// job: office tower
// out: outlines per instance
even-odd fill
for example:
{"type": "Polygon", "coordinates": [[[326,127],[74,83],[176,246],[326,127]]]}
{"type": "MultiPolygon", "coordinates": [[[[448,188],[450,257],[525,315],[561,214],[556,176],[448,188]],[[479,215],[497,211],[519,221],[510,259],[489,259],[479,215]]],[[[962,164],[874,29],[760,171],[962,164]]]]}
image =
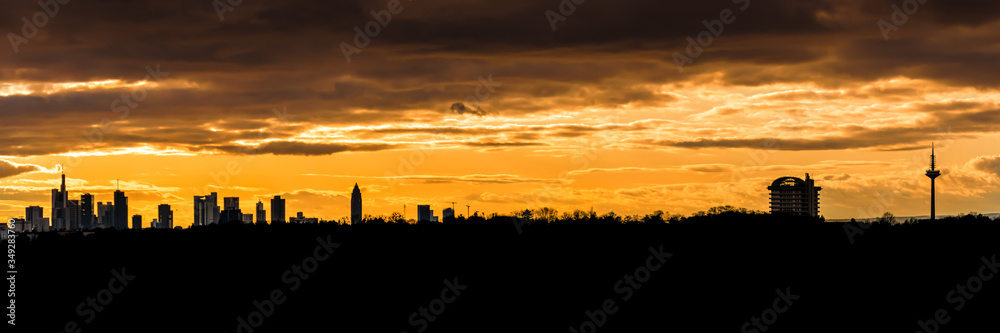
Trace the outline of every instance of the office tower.
{"type": "Polygon", "coordinates": [[[242,222],[245,224],[253,224],[253,216],[255,215],[248,213],[244,214],[242,214],[242,222]]]}
{"type": "Polygon", "coordinates": [[[363,219],[362,210],[362,199],[360,190],[356,182],[353,189],[351,199],[351,221],[352,225],[362,223],[362,217],[363,219]]]}
{"type": "Polygon", "coordinates": [[[88,230],[96,227],[96,223],[94,207],[93,195],[88,193],[81,196],[80,203],[81,218],[80,219],[81,229],[88,230]]]}
{"type": "Polygon", "coordinates": [[[162,228],[171,229],[173,228],[173,212],[169,204],[160,204],[158,207],[158,227],[162,228]]]}
{"type": "Polygon", "coordinates": [[[936,164],[933,143],[932,145],[931,162],[930,169],[927,170],[925,175],[931,179],[931,195],[930,220],[936,220],[935,203],[935,179],[941,175],[940,171],[936,169],[936,164]]]}
{"type": "MultiPolygon", "coordinates": [[[[33,230],[37,232],[41,232],[48,231],[48,222],[46,221],[44,225],[42,224],[43,220],[43,208],[39,206],[32,206],[26,207],[25,214],[25,222],[26,226],[24,229],[33,230]]],[[[17,231],[21,231],[15,229],[17,231]]]]}
{"type": "Polygon", "coordinates": [[[453,219],[454,219],[454,209],[452,208],[445,208],[442,212],[442,217],[444,220],[453,219]]]}
{"type": "Polygon", "coordinates": [[[123,230],[127,228],[128,222],[128,209],[127,198],[124,192],[119,190],[114,191],[113,227],[118,230],[123,230]]]}
{"type": "Polygon", "coordinates": [[[218,199],[217,201],[218,196],[216,192],[211,192],[210,197],[210,204],[212,212],[213,219],[213,223],[219,223],[220,219],[220,208],[218,204],[218,199]]]}
{"type": "Polygon", "coordinates": [[[211,219],[211,210],[207,196],[194,196],[194,202],[193,207],[194,217],[192,226],[203,226],[208,224],[211,219]]]}
{"type": "Polygon", "coordinates": [[[80,229],[81,211],[80,204],[80,200],[69,200],[67,204],[67,214],[66,212],[68,223],[68,229],[76,230],[80,229]]]}
{"type": "Polygon", "coordinates": [[[97,207],[97,211],[98,215],[96,219],[98,221],[95,227],[104,228],[111,228],[113,225],[113,203],[109,202],[104,203],[98,202],[97,207]]]}
{"type": "Polygon", "coordinates": [[[61,184],[60,189],[52,189],[51,208],[51,230],[69,229],[67,212],[68,196],[66,189],[65,174],[62,174],[61,179],[61,184]]]}
{"type": "Polygon", "coordinates": [[[417,210],[418,210],[417,215],[417,222],[423,222],[421,221],[427,222],[431,221],[431,217],[432,213],[429,205],[418,205],[417,210]]]}
{"type": "Polygon", "coordinates": [[[160,228],[157,217],[151,220],[151,228],[155,229],[159,229],[160,228]]]}
{"type": "Polygon", "coordinates": [[[241,209],[239,207],[239,197],[224,197],[224,210],[220,214],[220,222],[242,222],[243,216],[241,209]]]}
{"type": "MultiPolygon", "coordinates": [[[[13,218],[8,220],[8,225],[4,226],[9,227],[10,222],[14,224],[13,230],[16,232],[31,232],[29,231],[41,232],[38,230],[33,230],[34,226],[26,219],[18,218],[13,218]]],[[[49,222],[48,218],[41,218],[38,222],[39,224],[47,226],[49,222]]]]}
{"type": "Polygon", "coordinates": [[[142,219],[141,215],[133,215],[132,218],[132,226],[131,228],[135,230],[140,230],[142,229],[141,224],[142,226],[142,219]]]}
{"type": "Polygon", "coordinates": [[[271,200],[271,223],[285,223],[285,199],[283,199],[279,196],[274,196],[271,200]]]}
{"type": "Polygon", "coordinates": [[[221,213],[217,204],[217,193],[213,191],[210,195],[204,196],[194,196],[194,213],[195,217],[193,225],[200,226],[218,223],[219,222],[221,213]]]}
{"type": "Polygon", "coordinates": [[[807,172],[805,180],[794,177],[784,177],[776,179],[767,189],[770,191],[770,209],[772,214],[788,214],[803,215],[815,217],[819,217],[819,203],[818,192],[823,188],[814,186],[814,181],[807,172]]]}
{"type": "Polygon", "coordinates": [[[266,224],[266,212],[264,209],[264,205],[260,199],[256,205],[256,222],[259,224],[266,224]]]}

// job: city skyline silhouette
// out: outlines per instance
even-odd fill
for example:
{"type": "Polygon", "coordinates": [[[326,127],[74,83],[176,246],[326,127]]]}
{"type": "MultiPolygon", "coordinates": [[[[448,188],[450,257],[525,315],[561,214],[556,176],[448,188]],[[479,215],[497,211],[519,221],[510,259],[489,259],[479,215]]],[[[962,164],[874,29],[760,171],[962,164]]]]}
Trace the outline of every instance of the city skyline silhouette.
{"type": "MultiPolygon", "coordinates": [[[[89,193],[82,194],[80,200],[69,200],[65,174],[63,172],[59,189],[52,189],[51,217],[45,219],[44,207],[36,206],[25,207],[25,214],[17,218],[23,225],[18,231],[85,230],[101,227],[105,228],[126,229],[125,219],[131,215],[133,223],[129,229],[154,228],[171,228],[175,226],[174,211],[169,204],[158,204],[156,217],[146,226],[142,226],[142,214],[129,215],[127,200],[120,188],[120,183],[116,184],[114,205],[107,212],[98,206],[98,214],[94,214],[92,203],[95,196],[89,193]],[[71,210],[75,214],[71,219],[71,210]]],[[[218,193],[213,191],[210,195],[194,196],[194,216],[188,227],[231,222],[251,223],[306,222],[303,212],[298,212],[296,216],[287,216],[285,200],[278,196],[271,197],[271,215],[263,217],[258,215],[267,211],[260,200],[255,204],[254,213],[243,214],[239,202],[239,197],[224,197],[224,210],[218,206],[218,193]]],[[[787,176],[776,179],[768,186],[770,205],[768,212],[775,214],[789,214],[816,217],[822,217],[819,211],[819,186],[814,186],[815,182],[807,172],[805,180],[787,176]]],[[[355,182],[350,199],[350,216],[335,219],[311,218],[316,222],[336,222],[354,225],[370,220],[386,221],[401,217],[403,221],[412,223],[423,222],[444,222],[445,218],[434,215],[430,205],[418,205],[416,218],[407,217],[405,206],[402,213],[398,212],[376,215],[362,213],[363,203],[360,187],[355,182]]],[[[935,193],[934,180],[942,174],[936,167],[936,156],[932,144],[930,158],[930,167],[925,174],[931,181],[929,220],[935,220],[935,193]]],[[[458,202],[451,202],[453,207],[445,209],[452,219],[460,218],[466,220],[473,216],[468,209],[467,215],[455,214],[453,205],[458,202]]],[[[505,214],[496,212],[483,212],[481,217],[503,215],[516,216],[522,211],[518,209],[505,214]]],[[[859,219],[866,221],[877,220],[880,216],[870,217],[852,217],[851,221],[859,219]]],[[[536,211],[544,209],[556,211],[550,207],[537,207],[536,211]]],[[[639,220],[639,215],[633,215],[632,220],[639,220]]],[[[477,210],[475,217],[481,215],[477,210]]],[[[606,214],[616,215],[611,211],[606,214]]],[[[886,210],[883,214],[892,213],[886,210]]]]}

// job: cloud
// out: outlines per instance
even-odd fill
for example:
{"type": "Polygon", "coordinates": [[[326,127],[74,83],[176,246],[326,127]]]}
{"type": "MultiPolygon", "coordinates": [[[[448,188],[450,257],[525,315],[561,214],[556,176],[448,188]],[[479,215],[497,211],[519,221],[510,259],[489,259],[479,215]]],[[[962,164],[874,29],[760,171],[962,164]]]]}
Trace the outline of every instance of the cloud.
{"type": "Polygon", "coordinates": [[[566,183],[567,181],[561,179],[547,178],[528,178],[515,175],[503,174],[488,175],[480,174],[469,174],[471,175],[453,176],[421,175],[386,177],[401,180],[414,180],[419,181],[425,184],[467,183],[476,184],[504,184],[527,183],[544,183],[549,184],[566,183]]]}
{"type": "Polygon", "coordinates": [[[1000,177],[1000,155],[994,155],[990,156],[980,156],[973,159],[968,163],[973,169],[995,175],[1000,177]]]}
{"type": "Polygon", "coordinates": [[[48,172],[49,170],[43,167],[37,165],[29,164],[19,164],[11,162],[6,160],[0,159],[0,178],[5,178],[14,176],[26,173],[35,172],[41,171],[48,172]]]}
{"type": "Polygon", "coordinates": [[[344,144],[334,143],[313,143],[290,141],[274,141],[262,143],[256,146],[235,146],[231,145],[215,146],[210,146],[210,148],[220,151],[235,154],[239,154],[258,155],[263,154],[286,155],[302,155],[306,156],[325,155],[329,155],[344,152],[364,152],[385,150],[397,148],[399,146],[387,144],[361,143],[344,144]]]}
{"type": "Polygon", "coordinates": [[[467,107],[464,103],[455,103],[451,105],[451,111],[456,113],[460,115],[467,113],[482,117],[490,113],[482,109],[477,105],[472,108],[467,107]]]}

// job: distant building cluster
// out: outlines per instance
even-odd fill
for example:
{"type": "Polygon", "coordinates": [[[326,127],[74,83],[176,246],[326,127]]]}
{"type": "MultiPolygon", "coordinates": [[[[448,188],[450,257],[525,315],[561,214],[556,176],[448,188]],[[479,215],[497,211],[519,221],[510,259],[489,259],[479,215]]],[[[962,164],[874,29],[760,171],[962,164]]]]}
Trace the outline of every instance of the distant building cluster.
{"type": "MultiPolygon", "coordinates": [[[[167,229],[182,228],[175,225],[175,213],[170,204],[158,204],[155,216],[145,220],[141,214],[129,214],[129,199],[124,191],[117,188],[113,193],[111,201],[99,202],[93,194],[88,193],[82,194],[79,200],[71,200],[66,187],[66,175],[62,174],[60,188],[51,190],[51,216],[46,218],[43,206],[26,206],[24,218],[11,219],[17,232],[39,232],[102,229],[167,229]]],[[[265,208],[265,202],[258,199],[253,212],[244,213],[240,207],[240,197],[224,197],[220,208],[218,192],[212,192],[206,195],[195,195],[192,202],[193,216],[191,227],[230,223],[256,224],[281,223],[320,223],[320,218],[308,217],[301,211],[290,217],[286,217],[286,199],[279,196],[273,196],[270,200],[270,213],[265,208]]],[[[363,201],[360,187],[356,182],[351,192],[349,218],[340,222],[356,225],[364,224],[368,218],[363,213],[363,201]]],[[[440,222],[444,220],[453,220],[456,216],[454,207],[442,209],[440,218],[429,205],[418,205],[417,222],[440,222]]],[[[406,217],[405,204],[402,218],[406,217]]]]}
{"type": "MultiPolygon", "coordinates": [[[[142,229],[142,215],[129,215],[129,203],[124,191],[117,189],[113,192],[113,201],[103,202],[97,202],[95,211],[95,196],[88,193],[82,194],[79,200],[70,200],[69,193],[66,188],[66,176],[62,173],[60,188],[51,190],[51,196],[50,217],[44,217],[44,208],[40,206],[30,206],[25,208],[25,217],[16,221],[16,231],[22,232],[31,231],[39,232],[69,230],[88,230],[98,228],[111,228],[119,230],[130,229],[142,229]]],[[[172,212],[169,205],[160,205],[160,212],[159,225],[154,218],[151,228],[172,228],[172,212]]]]}

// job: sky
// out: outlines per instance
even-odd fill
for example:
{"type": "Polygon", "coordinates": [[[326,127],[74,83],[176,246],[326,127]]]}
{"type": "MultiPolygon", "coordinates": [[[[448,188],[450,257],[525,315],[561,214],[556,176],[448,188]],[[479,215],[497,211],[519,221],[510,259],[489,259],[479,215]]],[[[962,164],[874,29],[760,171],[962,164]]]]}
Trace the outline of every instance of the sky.
{"type": "Polygon", "coordinates": [[[287,199],[287,213],[334,220],[350,214],[350,192],[356,182],[363,193],[365,215],[404,212],[412,218],[417,204],[488,213],[551,207],[561,212],[577,209],[632,215],[660,210],[684,215],[724,204],[767,211],[767,186],[777,177],[811,175],[820,187],[820,213],[829,219],[877,217],[887,210],[900,216],[929,215],[929,180],[924,176],[933,142],[938,152],[937,214],[1000,212],[1000,65],[1000,2],[928,0],[924,3],[880,0],[586,1],[482,0],[392,1],[71,1],[66,3],[1,0],[0,30],[7,38],[0,51],[0,218],[24,215],[25,206],[41,205],[50,216],[50,193],[64,170],[71,199],[90,192],[101,202],[111,201],[116,185],[127,193],[130,212],[151,221],[160,203],[173,205],[176,226],[191,224],[194,196],[217,192],[220,197],[240,197],[243,212],[253,212],[255,202],[279,195],[287,199]]]}

